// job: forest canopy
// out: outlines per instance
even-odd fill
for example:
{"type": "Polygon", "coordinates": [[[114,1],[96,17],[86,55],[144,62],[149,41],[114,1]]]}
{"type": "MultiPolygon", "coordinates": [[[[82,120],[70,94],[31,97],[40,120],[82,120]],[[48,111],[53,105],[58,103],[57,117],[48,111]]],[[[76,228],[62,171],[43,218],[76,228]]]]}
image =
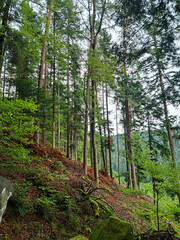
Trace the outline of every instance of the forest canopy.
{"type": "Polygon", "coordinates": [[[179,26],[180,0],[174,0],[46,0],[1,0],[0,7],[0,119],[1,135],[5,134],[4,141],[9,138],[7,132],[18,141],[33,140],[36,145],[49,145],[53,148],[65,153],[68,159],[72,159],[83,164],[84,174],[87,175],[87,166],[92,165],[96,182],[98,186],[98,171],[100,170],[107,176],[116,177],[120,184],[122,177],[129,188],[138,189],[144,181],[152,182],[154,194],[158,197],[160,186],[168,192],[172,187],[180,203],[179,179],[180,153],[179,148],[180,130],[179,111],[172,117],[169,110],[173,107],[178,108],[180,104],[180,57],[180,30],[179,26]]]}

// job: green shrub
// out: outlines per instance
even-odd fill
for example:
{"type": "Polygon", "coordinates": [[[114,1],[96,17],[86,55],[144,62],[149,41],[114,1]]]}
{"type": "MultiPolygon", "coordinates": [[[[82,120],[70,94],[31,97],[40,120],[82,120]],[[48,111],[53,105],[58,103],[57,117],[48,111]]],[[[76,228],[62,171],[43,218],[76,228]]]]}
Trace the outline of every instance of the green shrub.
{"type": "MultiPolygon", "coordinates": [[[[1,133],[7,132],[11,132],[11,137],[16,140],[21,141],[25,143],[30,142],[27,137],[29,134],[33,134],[33,133],[37,128],[37,127],[33,125],[34,120],[33,115],[37,110],[37,105],[31,100],[12,99],[10,100],[5,99],[3,100],[0,99],[0,104],[1,108],[0,113],[0,117],[1,133]]],[[[3,134],[2,140],[3,139],[9,137],[7,134],[3,134]]]]}
{"type": "Polygon", "coordinates": [[[19,183],[14,183],[13,185],[14,191],[12,197],[10,199],[10,203],[11,209],[13,213],[17,213],[19,216],[23,216],[29,212],[32,211],[32,208],[28,198],[27,197],[27,192],[29,188],[29,184],[27,183],[17,184],[19,183]]]}
{"type": "Polygon", "coordinates": [[[34,205],[35,211],[36,211],[38,215],[46,219],[52,219],[54,216],[54,212],[55,200],[51,198],[49,198],[44,195],[44,196],[41,197],[37,199],[34,205]]]}

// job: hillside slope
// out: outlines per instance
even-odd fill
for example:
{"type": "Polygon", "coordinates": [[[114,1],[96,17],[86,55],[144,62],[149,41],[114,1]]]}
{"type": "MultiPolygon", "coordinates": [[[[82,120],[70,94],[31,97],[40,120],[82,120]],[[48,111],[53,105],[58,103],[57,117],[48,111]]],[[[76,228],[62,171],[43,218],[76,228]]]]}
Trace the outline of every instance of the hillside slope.
{"type": "MultiPolygon", "coordinates": [[[[0,230],[0,239],[5,240],[37,239],[65,240],[77,235],[81,234],[88,237],[95,228],[100,220],[106,218],[111,214],[115,214],[119,217],[131,223],[133,227],[135,235],[157,227],[154,218],[154,208],[152,200],[141,194],[138,195],[127,190],[124,186],[119,186],[114,180],[104,176],[102,172],[99,172],[100,188],[96,187],[93,181],[93,171],[89,166],[88,171],[88,177],[84,178],[82,165],[72,160],[68,160],[63,153],[57,151],[43,146],[39,147],[33,144],[31,145],[20,144],[13,146],[13,141],[10,148],[14,153],[18,150],[18,154],[10,155],[0,152],[0,174],[12,181],[14,188],[14,193],[8,203],[7,209],[3,217],[0,230]]],[[[162,219],[163,227],[169,225],[162,219]]]]}

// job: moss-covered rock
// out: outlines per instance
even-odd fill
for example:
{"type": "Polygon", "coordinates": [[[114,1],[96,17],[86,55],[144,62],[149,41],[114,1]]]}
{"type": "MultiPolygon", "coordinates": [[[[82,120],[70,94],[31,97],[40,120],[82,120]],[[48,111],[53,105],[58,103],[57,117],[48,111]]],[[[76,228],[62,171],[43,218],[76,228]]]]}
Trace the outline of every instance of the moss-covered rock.
{"type": "Polygon", "coordinates": [[[72,240],[88,240],[88,239],[81,235],[77,236],[73,238],[69,239],[72,240]]]}
{"type": "Polygon", "coordinates": [[[133,230],[131,224],[128,223],[116,217],[112,216],[107,219],[101,222],[94,232],[91,235],[89,240],[133,240],[133,230]]]}

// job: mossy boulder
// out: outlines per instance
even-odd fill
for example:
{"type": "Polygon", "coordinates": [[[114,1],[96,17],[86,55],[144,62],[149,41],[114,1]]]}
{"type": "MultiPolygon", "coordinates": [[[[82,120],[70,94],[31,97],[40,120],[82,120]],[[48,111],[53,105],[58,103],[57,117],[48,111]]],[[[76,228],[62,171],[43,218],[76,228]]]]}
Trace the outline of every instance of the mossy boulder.
{"type": "Polygon", "coordinates": [[[102,221],[101,222],[96,229],[91,235],[89,240],[133,240],[133,230],[131,224],[128,223],[122,220],[117,217],[113,216],[112,216],[107,219],[102,221]]]}
{"type": "Polygon", "coordinates": [[[88,239],[81,235],[77,236],[73,238],[69,239],[72,240],[88,240],[88,239]]]}

